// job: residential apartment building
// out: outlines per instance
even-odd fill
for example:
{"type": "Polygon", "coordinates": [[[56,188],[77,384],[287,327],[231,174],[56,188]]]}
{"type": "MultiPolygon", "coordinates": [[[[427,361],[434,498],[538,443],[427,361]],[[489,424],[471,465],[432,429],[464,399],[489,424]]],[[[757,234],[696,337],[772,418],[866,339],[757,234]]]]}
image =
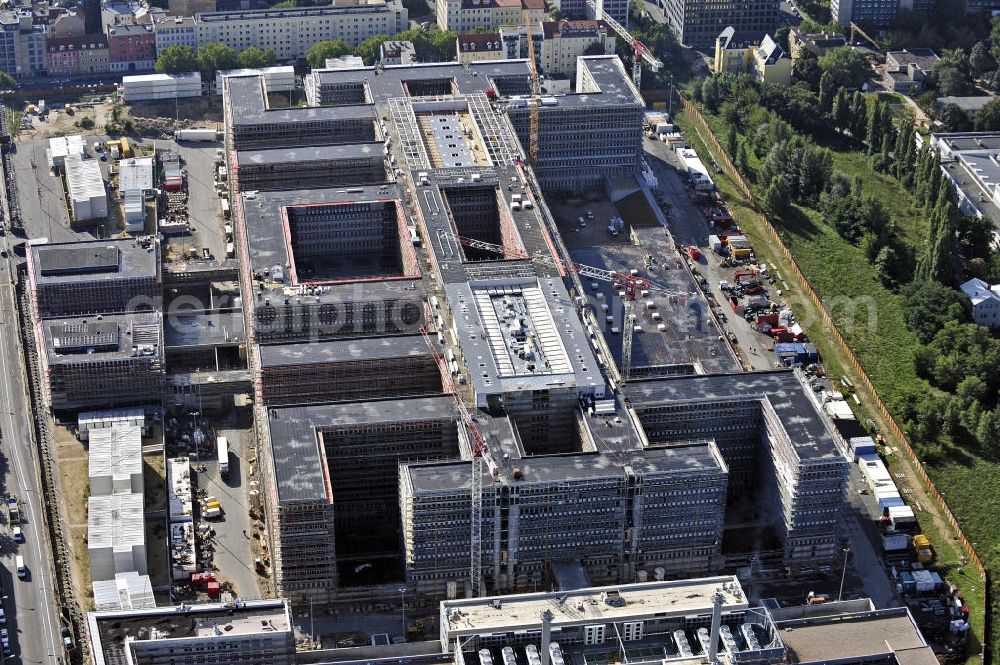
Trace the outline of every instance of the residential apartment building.
{"type": "Polygon", "coordinates": [[[616,41],[615,34],[605,22],[594,20],[570,20],[542,22],[542,32],[544,36],[541,52],[541,61],[542,71],[548,75],[558,75],[573,76],[576,71],[577,59],[585,54],[594,55],[614,55],[616,41]]]}
{"type": "Polygon", "coordinates": [[[458,62],[463,65],[467,65],[473,62],[493,60],[506,59],[506,55],[500,33],[473,33],[457,35],[456,43],[458,62]]]}
{"type": "Polygon", "coordinates": [[[77,75],[96,74],[110,71],[108,43],[107,38],[103,35],[85,35],[81,37],[52,38],[47,40],[47,69],[50,75],[77,75]]]}
{"type": "Polygon", "coordinates": [[[847,44],[845,37],[839,34],[826,32],[818,33],[806,33],[798,27],[792,26],[789,33],[789,43],[793,60],[798,58],[804,50],[808,50],[819,56],[831,50],[838,48],[847,44]]]}
{"type": "Polygon", "coordinates": [[[323,40],[340,39],[354,47],[364,40],[377,35],[395,34],[408,28],[408,12],[399,0],[378,0],[358,1],[342,0],[331,5],[311,7],[201,13],[194,18],[198,45],[218,42],[226,44],[238,52],[250,47],[274,49],[277,60],[284,61],[303,57],[312,44],[323,40]]]}
{"type": "Polygon", "coordinates": [[[792,60],[784,50],[775,41],[770,35],[766,35],[760,46],[753,50],[752,71],[757,80],[784,86],[790,85],[792,78],[792,60]]]}
{"type": "Polygon", "coordinates": [[[449,30],[460,34],[471,33],[478,28],[495,30],[503,26],[523,26],[524,21],[522,0],[436,0],[436,13],[438,26],[443,30],[449,30]]]}
{"type": "Polygon", "coordinates": [[[940,58],[932,49],[922,48],[915,48],[898,51],[891,51],[886,54],[886,72],[890,79],[893,91],[909,95],[920,93],[923,89],[925,80],[931,75],[933,66],[940,58]]]}
{"type": "MultiPolygon", "coordinates": [[[[500,39],[502,43],[503,59],[529,59],[527,32],[527,28],[523,26],[502,26],[499,32],[500,39]]],[[[542,60],[542,44],[544,37],[543,31],[537,26],[532,32],[532,40],[534,48],[536,64],[539,68],[542,60]]]]}
{"type": "Polygon", "coordinates": [[[0,69],[13,75],[18,78],[28,78],[45,72],[47,67],[46,48],[46,32],[44,26],[34,24],[33,17],[30,11],[19,10],[15,11],[0,11],[0,69]]]}
{"type": "Polygon", "coordinates": [[[893,21],[900,9],[920,9],[912,0],[831,0],[830,7],[833,20],[844,26],[848,26],[851,21],[857,23],[863,21],[879,28],[888,27],[893,21]]]}
{"type": "Polygon", "coordinates": [[[157,18],[153,23],[155,46],[157,53],[170,46],[180,45],[190,47],[193,51],[197,50],[198,43],[195,22],[193,16],[157,18]]]}
{"type": "Polygon", "coordinates": [[[717,74],[727,73],[732,74],[745,73],[749,71],[754,52],[764,39],[766,33],[758,31],[737,31],[731,26],[727,26],[716,39],[713,66],[713,72],[717,74]]]}
{"type": "Polygon", "coordinates": [[[778,23],[778,4],[776,0],[749,0],[745,2],[733,0],[658,0],[667,18],[668,24],[681,44],[697,48],[712,48],[718,36],[728,25],[738,32],[770,32],[776,28],[778,23]]]}
{"type": "Polygon", "coordinates": [[[110,70],[114,72],[131,72],[150,71],[154,70],[157,53],[156,38],[152,24],[120,24],[111,26],[107,29],[107,39],[110,70]]]}

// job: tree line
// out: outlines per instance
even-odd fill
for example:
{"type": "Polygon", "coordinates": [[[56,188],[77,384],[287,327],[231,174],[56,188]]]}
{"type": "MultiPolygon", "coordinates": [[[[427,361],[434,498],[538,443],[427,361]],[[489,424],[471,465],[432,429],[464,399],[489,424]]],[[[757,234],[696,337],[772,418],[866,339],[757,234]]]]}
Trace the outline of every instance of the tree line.
{"type": "Polygon", "coordinates": [[[943,172],[939,153],[926,141],[918,147],[916,129],[909,118],[896,118],[887,102],[842,84],[851,82],[851,63],[845,58],[805,72],[812,77],[781,88],[746,76],[717,75],[692,88],[692,96],[726,123],[724,146],[740,173],[751,183],[767,213],[793,226],[806,209],[814,211],[846,241],[860,247],[884,287],[902,294],[907,324],[920,340],[914,368],[938,390],[930,394],[907,395],[896,407],[925,454],[940,454],[944,437],[1000,456],[1000,341],[985,328],[971,323],[971,306],[964,294],[955,288],[960,281],[973,276],[1000,283],[1000,260],[991,250],[991,223],[961,214],[952,186],[943,172]],[[913,202],[928,221],[928,242],[918,247],[903,237],[891,213],[878,199],[864,193],[861,178],[835,169],[830,147],[864,153],[871,168],[897,179],[913,196],[913,202]]]}
{"type": "MultiPolygon", "coordinates": [[[[394,36],[377,35],[365,40],[353,49],[341,39],[318,41],[308,49],[305,58],[311,68],[323,68],[327,59],[357,54],[369,66],[377,62],[380,44],[390,40],[403,40],[413,42],[417,59],[425,62],[448,61],[455,58],[457,36],[454,32],[441,30],[435,26],[427,30],[416,28],[399,33],[394,36]]],[[[221,43],[211,43],[198,48],[197,55],[191,47],[184,45],[174,45],[160,51],[156,63],[156,72],[161,73],[176,73],[200,71],[205,78],[213,78],[217,71],[240,67],[253,69],[274,66],[276,59],[274,49],[246,48],[238,53],[229,46],[221,43]]]]}

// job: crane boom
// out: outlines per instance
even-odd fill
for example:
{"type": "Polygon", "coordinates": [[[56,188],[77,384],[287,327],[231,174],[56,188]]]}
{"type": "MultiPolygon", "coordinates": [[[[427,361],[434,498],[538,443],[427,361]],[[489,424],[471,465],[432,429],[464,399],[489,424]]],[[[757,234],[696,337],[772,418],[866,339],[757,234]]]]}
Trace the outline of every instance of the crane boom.
{"type": "Polygon", "coordinates": [[[635,85],[639,88],[641,81],[641,62],[645,61],[653,72],[659,72],[664,66],[661,60],[655,57],[645,44],[636,38],[623,26],[593,0],[587,0],[587,5],[594,10],[596,18],[605,22],[623,39],[632,47],[634,57],[632,74],[635,85]]]}

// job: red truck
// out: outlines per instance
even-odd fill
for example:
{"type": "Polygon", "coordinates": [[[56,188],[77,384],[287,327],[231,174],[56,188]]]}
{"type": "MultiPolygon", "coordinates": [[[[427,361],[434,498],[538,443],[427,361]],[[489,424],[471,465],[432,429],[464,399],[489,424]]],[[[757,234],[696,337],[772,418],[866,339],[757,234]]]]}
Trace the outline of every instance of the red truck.
{"type": "Polygon", "coordinates": [[[692,261],[698,261],[702,258],[702,253],[698,247],[694,245],[689,245],[686,249],[687,254],[692,261]]]}

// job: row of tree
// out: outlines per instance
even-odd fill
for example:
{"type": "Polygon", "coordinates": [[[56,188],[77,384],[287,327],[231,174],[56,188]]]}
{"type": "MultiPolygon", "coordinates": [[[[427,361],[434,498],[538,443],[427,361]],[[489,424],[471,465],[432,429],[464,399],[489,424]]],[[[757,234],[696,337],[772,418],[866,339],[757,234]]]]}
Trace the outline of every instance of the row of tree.
{"type": "MultiPolygon", "coordinates": [[[[306,60],[312,68],[323,67],[327,59],[356,54],[368,65],[372,65],[377,61],[380,44],[391,39],[412,41],[417,58],[426,62],[454,60],[456,33],[434,27],[426,30],[417,28],[408,30],[391,37],[384,35],[373,36],[353,48],[340,39],[323,41],[313,44],[306,53],[306,60]]],[[[171,46],[160,51],[156,63],[156,71],[160,73],[175,73],[199,71],[207,78],[213,78],[216,71],[239,67],[248,68],[270,67],[275,63],[275,50],[249,47],[237,53],[230,46],[220,43],[210,43],[199,48],[197,54],[188,46],[182,45],[171,46]]]]}
{"type": "Polygon", "coordinates": [[[238,54],[229,46],[221,43],[212,43],[201,47],[196,55],[190,47],[185,45],[175,45],[167,47],[159,52],[156,63],[156,72],[161,73],[177,73],[199,71],[207,78],[214,77],[216,71],[240,67],[251,68],[271,67],[275,61],[275,53],[273,49],[260,49],[256,47],[249,47],[238,54]]]}
{"type": "Polygon", "coordinates": [[[718,76],[703,84],[697,95],[728,124],[724,145],[742,174],[758,191],[766,211],[792,225],[797,206],[814,210],[844,238],[860,247],[885,287],[904,293],[907,323],[922,341],[916,357],[917,371],[940,390],[933,399],[916,393],[898,406],[922,453],[929,456],[941,450],[945,436],[1000,456],[1000,342],[986,329],[968,322],[968,299],[954,287],[961,275],[980,275],[1000,281],[1000,262],[990,257],[990,225],[960,213],[937,153],[926,144],[918,150],[913,122],[896,120],[888,106],[876,97],[846,90],[829,69],[819,72],[814,92],[804,80],[795,84],[799,92],[783,93],[747,77],[718,76]],[[872,165],[900,181],[929,220],[928,241],[920,252],[903,238],[889,211],[875,197],[864,194],[861,176],[853,178],[834,168],[831,152],[820,144],[830,142],[867,153],[872,165]],[[815,119],[808,123],[801,118],[802,104],[811,104],[815,119]],[[804,135],[802,127],[817,127],[814,135],[804,135]],[[971,354],[978,361],[967,362],[971,354]]]}

